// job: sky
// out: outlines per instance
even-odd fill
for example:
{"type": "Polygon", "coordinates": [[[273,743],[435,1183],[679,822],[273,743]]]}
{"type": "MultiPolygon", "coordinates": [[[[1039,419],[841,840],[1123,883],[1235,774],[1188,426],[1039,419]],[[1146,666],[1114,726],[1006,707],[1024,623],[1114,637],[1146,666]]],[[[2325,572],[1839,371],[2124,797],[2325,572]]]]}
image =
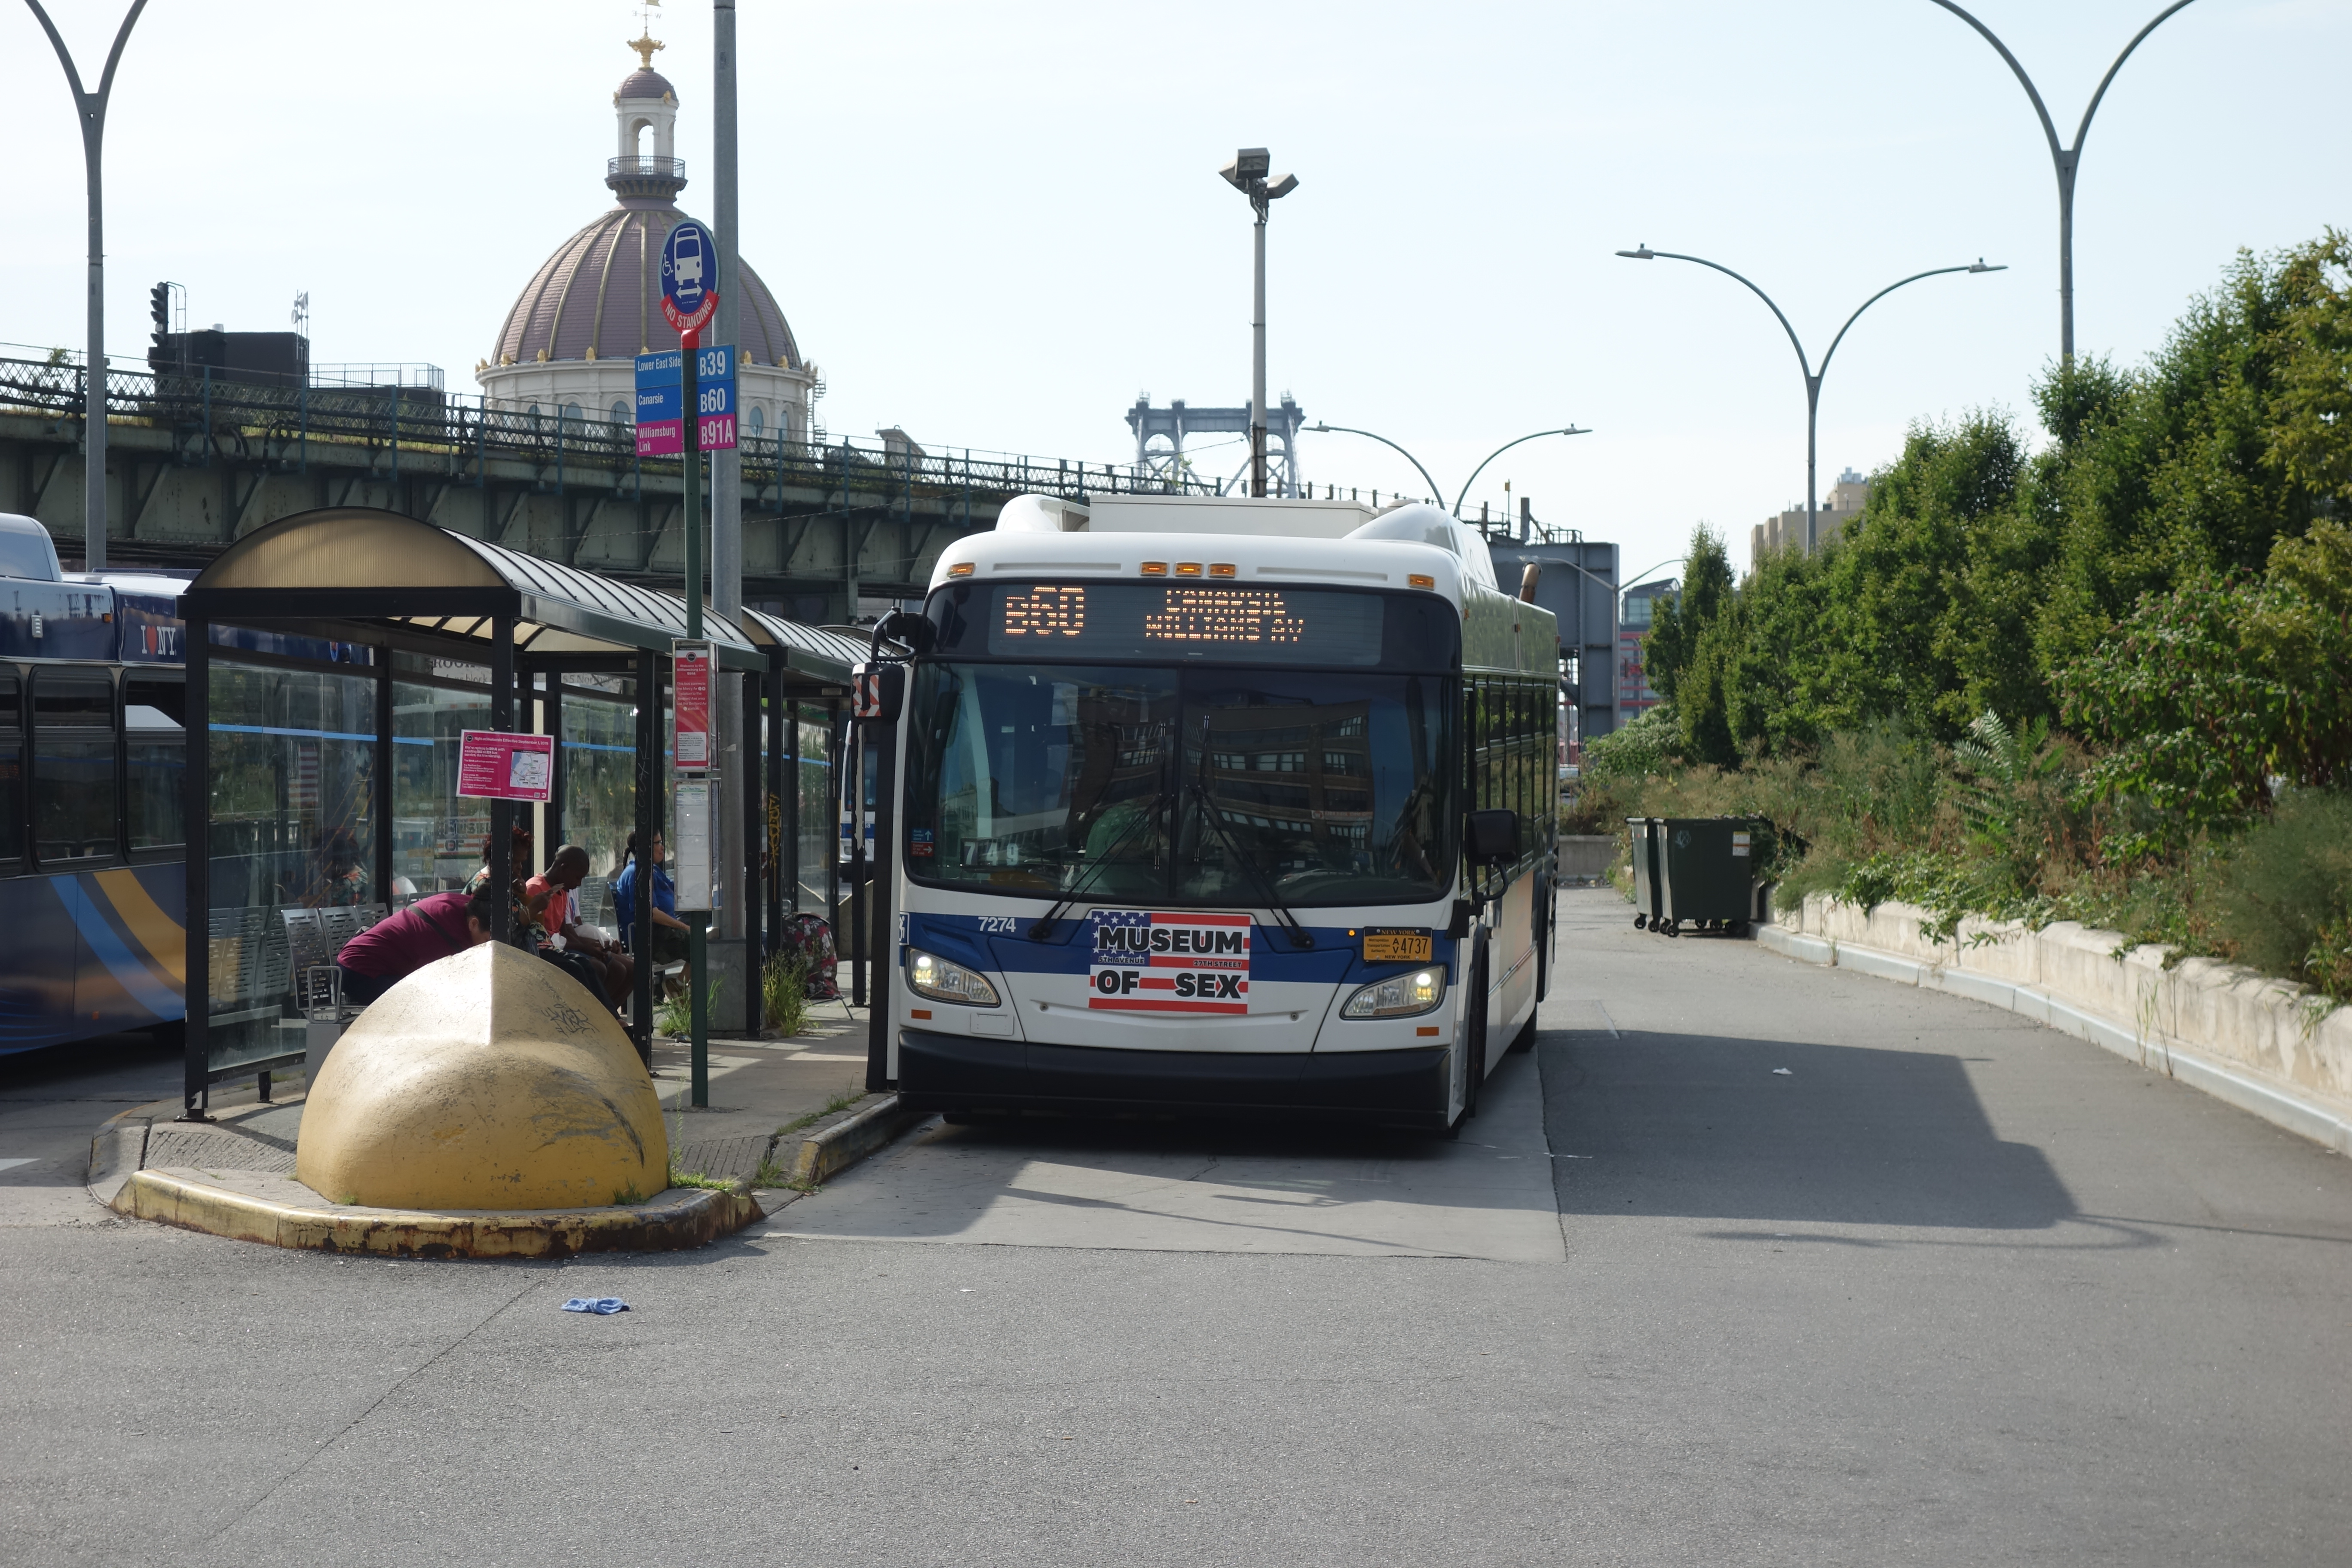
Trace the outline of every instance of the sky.
{"type": "MultiPolygon", "coordinates": [[[[1409,449],[1450,493],[1503,442],[1573,422],[1592,433],[1527,442],[1487,466],[1468,503],[1530,497],[1538,519],[1620,544],[1624,582],[1683,553],[1696,522],[1724,530],[1743,563],[1749,525],[1804,499],[1805,385],[1790,342],[1755,295],[1705,268],[1614,256],[1643,243],[1733,267],[1773,297],[1816,362],[1854,307],[1898,277],[1985,258],[2009,271],[1927,279],[1872,306],[1831,361],[1820,406],[1821,480],[1892,462],[1913,424],[2005,410],[2037,441],[2031,389],[2058,353],[2057,207],[2049,150],[2022,89],[1990,46],[1931,0],[1556,0],[1550,4],[950,4],[740,0],[742,253],[771,286],[829,388],[817,416],[836,436],[900,425],[927,447],[1125,461],[1135,397],[1238,405],[1250,384],[1250,210],[1216,173],[1238,146],[1265,145],[1301,184],[1275,206],[1269,235],[1269,379],[1316,419],[1376,431],[1409,449]]],[[[133,30],[106,134],[109,350],[143,359],[151,283],[184,283],[191,323],[282,331],[295,292],[310,291],[314,360],[437,363],[466,393],[511,301],[548,254],[611,202],[601,180],[640,13],[619,0],[154,1],[133,30]]],[[[2243,247],[2266,252],[2352,223],[2340,105],[2352,54],[2352,0],[2197,0],[2143,42],[2110,87],[2085,141],[2076,205],[2077,348],[2138,363],[2243,247]]],[[[0,57],[16,65],[13,232],[0,250],[0,343],[82,345],[82,151],[61,72],[26,7],[0,3],[0,57]]],[[[1971,8],[2025,64],[2068,141],[2100,76],[2161,0],[1979,0],[1971,8]]],[[[710,9],[678,0],[656,13],[656,67],[678,87],[688,211],[709,216],[710,9]]],[[[1367,492],[1426,489],[1402,458],[1356,436],[1303,436],[1304,477],[1367,492]]],[[[47,0],[89,79],[101,69],[121,1],[47,0]]],[[[1195,451],[1203,468],[1242,461],[1230,446],[1195,451]]]]}

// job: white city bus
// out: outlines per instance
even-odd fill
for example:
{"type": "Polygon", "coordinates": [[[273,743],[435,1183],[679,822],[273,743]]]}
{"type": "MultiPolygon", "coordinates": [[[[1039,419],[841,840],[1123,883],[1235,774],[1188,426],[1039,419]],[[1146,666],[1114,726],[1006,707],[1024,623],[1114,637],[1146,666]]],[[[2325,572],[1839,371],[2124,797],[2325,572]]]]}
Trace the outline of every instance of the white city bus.
{"type": "Polygon", "coordinates": [[[1047,1110],[1318,1115],[1432,1131],[1456,1131],[1505,1050],[1532,1044],[1537,1003],[1548,982],[1558,651],[1553,616],[1499,589],[1482,538],[1433,506],[1371,510],[1356,503],[1094,496],[1087,507],[1027,495],[1009,504],[994,531],[960,541],[934,573],[906,671],[889,859],[897,941],[879,1048],[908,1107],[959,1114],[1047,1110]]]}

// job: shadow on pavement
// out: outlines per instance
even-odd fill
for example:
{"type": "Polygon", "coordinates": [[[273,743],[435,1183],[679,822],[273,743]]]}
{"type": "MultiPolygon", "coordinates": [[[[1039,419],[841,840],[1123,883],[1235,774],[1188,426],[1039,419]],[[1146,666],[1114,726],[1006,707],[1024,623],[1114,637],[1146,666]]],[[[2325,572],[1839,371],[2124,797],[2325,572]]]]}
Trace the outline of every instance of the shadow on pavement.
{"type": "Polygon", "coordinates": [[[778,1234],[1079,1247],[1461,1256],[1557,1262],[1562,1254],[1540,1121],[1540,1084],[1532,1058],[1511,1058],[1488,1079],[1481,1112],[1455,1141],[1305,1122],[1033,1118],[950,1127],[932,1121],[821,1194],[785,1209],[774,1226],[778,1234]]]}
{"type": "Polygon", "coordinates": [[[2039,1149],[1998,1139],[1958,1058],[1926,1052],[1709,1037],[1578,1032],[1547,1035],[1539,1046],[1559,1205],[1563,1215],[1617,1215],[2012,1230],[2047,1228],[2076,1215],[2074,1202],[2039,1149]]]}

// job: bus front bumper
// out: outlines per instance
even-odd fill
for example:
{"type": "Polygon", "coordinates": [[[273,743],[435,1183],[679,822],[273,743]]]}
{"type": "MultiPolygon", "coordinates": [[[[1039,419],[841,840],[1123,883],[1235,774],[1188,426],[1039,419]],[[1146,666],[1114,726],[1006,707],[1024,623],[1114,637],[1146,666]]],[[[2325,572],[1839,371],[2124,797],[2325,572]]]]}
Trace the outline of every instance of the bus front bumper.
{"type": "Polygon", "coordinates": [[[1157,1051],[1056,1046],[901,1029],[898,1095],[906,1109],[934,1112],[1045,1110],[1124,1114],[1260,1115],[1339,1120],[1433,1131],[1445,1129],[1450,1067],[1444,1047],[1359,1052],[1257,1054],[1157,1051]]]}

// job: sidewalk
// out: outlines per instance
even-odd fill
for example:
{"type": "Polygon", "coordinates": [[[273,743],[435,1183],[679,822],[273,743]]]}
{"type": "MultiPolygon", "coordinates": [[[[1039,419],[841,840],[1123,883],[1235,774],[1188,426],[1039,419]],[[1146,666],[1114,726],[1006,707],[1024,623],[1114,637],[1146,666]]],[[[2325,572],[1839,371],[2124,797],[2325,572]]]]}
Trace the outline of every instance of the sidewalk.
{"type": "MultiPolygon", "coordinates": [[[[670,1142],[673,1179],[690,1183],[664,1195],[675,1208],[709,1184],[731,1183],[751,1198],[743,1219],[773,1213],[899,1131],[908,1119],[895,1113],[893,1098],[865,1093],[866,1021],[865,1010],[822,1004],[803,1033],[789,1039],[713,1038],[709,1046],[709,1107],[690,1108],[690,1050],[685,1040],[656,1039],[652,1070],[670,1142]]],[[[101,1205],[260,1240],[250,1213],[227,1228],[203,1216],[189,1199],[214,1191],[272,1208],[289,1237],[293,1219],[326,1210],[364,1230],[366,1221],[397,1235],[387,1249],[406,1250],[420,1216],[333,1205],[294,1182],[295,1157],[307,1088],[299,1073],[274,1078],[272,1101],[258,1101],[252,1080],[221,1087],[212,1099],[212,1123],[179,1123],[177,1097],[139,1106],[107,1121],[92,1141],[89,1188],[101,1205]],[[142,1171],[155,1173],[127,1197],[123,1189],[142,1171]],[[165,1184],[180,1201],[165,1204],[151,1190],[165,1184]]],[[[281,1240],[281,1245],[316,1245],[320,1224],[309,1224],[302,1242],[281,1240]]],[[[501,1216],[509,1234],[529,1216],[501,1216]]],[[[503,1243],[494,1250],[509,1254],[529,1249],[503,1243]]]]}

